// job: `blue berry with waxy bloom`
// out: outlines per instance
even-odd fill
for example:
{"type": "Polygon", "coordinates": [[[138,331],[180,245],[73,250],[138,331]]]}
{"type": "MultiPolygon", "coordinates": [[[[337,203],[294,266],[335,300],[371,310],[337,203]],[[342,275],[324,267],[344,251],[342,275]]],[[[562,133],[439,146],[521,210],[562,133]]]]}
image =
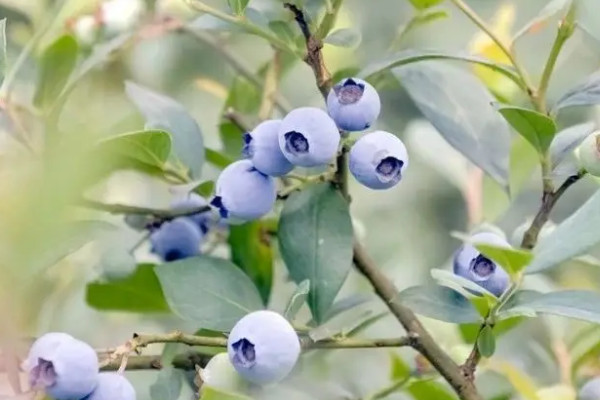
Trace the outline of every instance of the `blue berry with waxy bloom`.
{"type": "MultiPolygon", "coordinates": [[[[498,297],[504,293],[510,284],[510,278],[503,268],[481,253],[470,243],[464,243],[455,253],[453,259],[453,269],[455,274],[472,281],[498,297]]],[[[488,232],[480,232],[471,236],[470,241],[475,244],[485,244],[493,246],[510,248],[510,244],[502,237],[494,233],[488,232]]]]}
{"type": "Polygon", "coordinates": [[[376,120],[379,115],[381,108],[381,104],[379,96],[374,87],[365,81],[357,78],[348,78],[341,81],[332,88],[327,97],[327,106],[328,112],[340,129],[353,132],[368,129],[376,120]]]}
{"type": "Polygon", "coordinates": [[[54,332],[45,334],[36,340],[30,349],[27,359],[27,370],[30,386],[35,390],[43,391],[56,400],[68,400],[81,399],[93,391],[98,382],[99,368],[98,358],[94,349],[87,344],[65,333],[54,332]]]}
{"type": "Polygon", "coordinates": [[[299,338],[290,323],[281,315],[273,311],[261,310],[248,314],[238,321],[230,333],[227,346],[229,358],[234,367],[242,377],[251,382],[262,384],[276,383],[284,379],[293,369],[298,359],[301,350],[299,338]]]}
{"type": "Polygon", "coordinates": [[[283,154],[279,146],[279,129],[281,124],[281,120],[266,120],[257,125],[253,131],[244,134],[244,139],[243,156],[251,160],[258,171],[270,176],[282,176],[290,172],[294,167],[283,154]]]}
{"type": "Polygon", "coordinates": [[[312,107],[300,107],[289,112],[281,123],[279,131],[279,146],[285,157],[294,165],[305,167],[312,167],[326,165],[336,156],[340,140],[340,135],[337,127],[334,121],[323,110],[312,107]]]}
{"type": "Polygon", "coordinates": [[[401,140],[394,135],[384,131],[374,131],[363,136],[356,141],[350,150],[349,161],[349,169],[353,176],[361,183],[369,188],[379,190],[391,188],[400,182],[405,170],[408,166],[409,160],[406,148],[401,140]]]}
{"type": "Polygon", "coordinates": [[[131,384],[128,379],[121,374],[116,372],[104,372],[99,374],[98,379],[98,383],[94,391],[82,400],[136,400],[136,393],[134,388],[131,384]]]}
{"type": "Polygon", "coordinates": [[[211,202],[213,206],[217,207],[221,216],[232,223],[257,219],[268,213],[273,208],[276,198],[276,187],[273,178],[260,172],[250,160],[244,159],[235,162],[226,167],[219,176],[216,183],[216,195],[211,202]]]}
{"type": "Polygon", "coordinates": [[[585,383],[580,390],[578,400],[600,400],[600,378],[593,378],[585,383]]]}
{"type": "Polygon", "coordinates": [[[200,254],[200,245],[203,235],[198,225],[190,219],[186,217],[178,217],[170,221],[165,222],[156,230],[150,235],[151,251],[159,256],[165,262],[175,261],[195,256],[200,254]]]}
{"type": "MultiPolygon", "coordinates": [[[[171,202],[171,208],[176,211],[180,211],[189,209],[200,208],[208,205],[208,201],[196,193],[189,193],[184,196],[176,199],[171,202]]],[[[208,211],[186,216],[197,224],[203,234],[206,234],[211,221],[210,211],[208,211]]]]}

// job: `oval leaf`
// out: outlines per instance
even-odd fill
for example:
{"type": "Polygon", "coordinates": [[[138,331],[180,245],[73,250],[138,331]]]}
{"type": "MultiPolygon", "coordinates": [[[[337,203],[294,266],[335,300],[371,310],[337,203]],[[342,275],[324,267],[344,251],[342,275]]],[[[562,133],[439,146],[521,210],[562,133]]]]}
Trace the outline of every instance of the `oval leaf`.
{"type": "Polygon", "coordinates": [[[477,344],[479,351],[483,357],[489,358],[494,354],[496,346],[495,337],[492,328],[486,324],[479,334],[477,341],[477,344]]]}
{"type": "Polygon", "coordinates": [[[203,328],[219,331],[229,331],[239,319],[248,313],[263,308],[262,301],[256,288],[250,279],[237,266],[226,260],[205,256],[201,256],[159,265],[155,270],[165,295],[167,301],[173,311],[183,319],[193,321],[203,328]]]}
{"type": "Polygon", "coordinates": [[[521,135],[542,155],[548,149],[557,130],[556,126],[553,120],[545,115],[532,110],[511,106],[500,106],[498,110],[514,129],[521,135]]]}
{"type": "Polygon", "coordinates": [[[335,46],[342,47],[355,47],[360,43],[361,39],[361,33],[353,29],[343,28],[334,31],[329,34],[324,40],[324,42],[335,46]]]}
{"type": "Polygon", "coordinates": [[[555,113],[564,108],[576,106],[588,106],[595,105],[600,103],[600,72],[596,72],[588,77],[585,81],[570,90],[558,99],[553,107],[553,112],[555,113]]]}
{"type": "Polygon", "coordinates": [[[510,133],[506,122],[490,105],[494,99],[481,83],[468,72],[455,67],[439,63],[428,62],[417,65],[409,65],[394,69],[393,72],[400,81],[424,116],[431,122],[450,144],[483,170],[503,188],[508,189],[508,177],[510,142],[510,133]]]}
{"type": "Polygon", "coordinates": [[[555,136],[549,148],[552,165],[553,170],[578,147],[584,139],[594,131],[595,127],[595,123],[591,122],[589,123],[585,123],[572,126],[561,131],[555,136]]]}
{"type": "Polygon", "coordinates": [[[281,214],[278,231],[279,244],[282,255],[292,278],[296,282],[301,282],[306,279],[310,280],[312,287],[307,300],[314,318],[319,323],[323,321],[344,281],[352,265],[352,252],[353,230],[347,202],[330,184],[324,183],[311,186],[300,192],[292,195],[286,202],[281,214]]]}
{"type": "Polygon", "coordinates": [[[172,136],[174,155],[190,169],[193,178],[199,177],[205,156],[202,134],[198,125],[194,119],[183,106],[171,98],[129,81],[125,85],[126,93],[146,119],[148,128],[161,129],[169,132],[172,136]]]}
{"type": "Polygon", "coordinates": [[[169,156],[171,148],[171,138],[168,132],[153,130],[144,131],[125,133],[110,137],[99,142],[97,146],[98,150],[105,153],[107,158],[111,159],[119,163],[123,160],[129,160],[149,166],[161,168],[167,160],[169,156]]]}
{"type": "Polygon", "coordinates": [[[527,250],[510,248],[499,247],[486,244],[475,243],[474,245],[477,249],[479,251],[503,267],[509,275],[514,276],[524,269],[531,261],[533,257],[533,254],[527,250]]]}

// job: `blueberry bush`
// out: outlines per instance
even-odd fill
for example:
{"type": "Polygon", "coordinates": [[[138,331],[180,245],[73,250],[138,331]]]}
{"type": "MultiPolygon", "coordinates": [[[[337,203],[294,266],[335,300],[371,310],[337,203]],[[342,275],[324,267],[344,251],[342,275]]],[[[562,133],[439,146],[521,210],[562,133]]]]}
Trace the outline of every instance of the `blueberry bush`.
{"type": "Polygon", "coordinates": [[[97,400],[259,399],[600,400],[600,132],[598,128],[600,97],[600,34],[596,0],[509,1],[443,0],[101,0],[0,1],[0,282],[0,399],[97,400]]]}

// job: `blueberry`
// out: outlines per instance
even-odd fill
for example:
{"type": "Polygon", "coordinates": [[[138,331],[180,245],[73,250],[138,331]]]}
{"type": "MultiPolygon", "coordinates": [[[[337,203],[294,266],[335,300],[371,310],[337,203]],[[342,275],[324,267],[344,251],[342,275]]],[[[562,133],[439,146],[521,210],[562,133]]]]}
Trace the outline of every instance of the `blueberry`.
{"type": "MultiPolygon", "coordinates": [[[[176,211],[180,211],[208,206],[207,200],[195,193],[190,193],[183,197],[176,199],[171,202],[171,208],[176,211]]],[[[210,211],[204,212],[192,215],[186,216],[197,224],[203,234],[206,234],[211,221],[210,211]]]]}
{"type": "Polygon", "coordinates": [[[337,127],[334,121],[323,111],[317,108],[311,107],[302,107],[293,110],[282,120],[279,131],[279,145],[285,157],[294,165],[305,167],[312,167],[326,165],[334,158],[337,153],[340,140],[340,135],[337,127]]]}
{"type": "Polygon", "coordinates": [[[594,378],[585,383],[580,390],[578,400],[600,400],[600,378],[594,378]]]}
{"type": "Polygon", "coordinates": [[[45,334],[35,341],[30,349],[27,359],[27,371],[31,387],[35,390],[42,390],[56,400],[66,400],[81,399],[93,391],[98,382],[99,368],[98,359],[95,351],[87,344],[64,333],[55,332],[45,334]]]}
{"type": "Polygon", "coordinates": [[[274,383],[283,380],[293,369],[298,359],[300,352],[300,341],[295,331],[288,321],[277,312],[262,310],[248,314],[238,321],[232,330],[228,338],[228,352],[229,358],[234,367],[242,377],[251,382],[262,384],[274,383]]]}
{"type": "Polygon", "coordinates": [[[591,175],[596,176],[600,176],[600,131],[596,131],[586,137],[579,146],[576,153],[577,153],[580,167],[586,170],[591,175]]]}
{"type": "Polygon", "coordinates": [[[341,81],[332,88],[327,98],[327,106],[328,112],[341,130],[350,131],[361,131],[370,127],[375,121],[379,115],[381,107],[380,97],[374,87],[365,81],[357,78],[348,78],[341,81]]]}
{"type": "Polygon", "coordinates": [[[243,155],[251,160],[256,168],[258,170],[264,174],[272,176],[282,176],[290,172],[294,167],[283,154],[279,146],[279,129],[281,125],[281,120],[267,120],[256,126],[254,130],[244,135],[244,142],[243,155]]]}
{"type": "Polygon", "coordinates": [[[212,205],[218,208],[222,218],[235,222],[238,220],[245,221],[257,219],[265,215],[273,208],[276,198],[276,188],[273,178],[262,173],[256,169],[250,160],[239,160],[226,167],[221,173],[216,182],[216,196],[211,202],[212,205]]]}
{"type": "Polygon", "coordinates": [[[136,394],[135,390],[131,384],[122,374],[114,372],[104,372],[99,374],[98,379],[98,384],[94,391],[82,400],[136,400],[136,394]]]}
{"type": "Polygon", "coordinates": [[[152,247],[151,251],[160,257],[166,262],[174,261],[198,255],[200,252],[200,245],[203,235],[200,229],[195,222],[186,217],[179,217],[167,222],[166,222],[158,229],[151,234],[150,239],[152,247]]]}
{"type": "MultiPolygon", "coordinates": [[[[479,285],[498,297],[508,288],[510,281],[508,274],[501,267],[478,251],[471,243],[465,243],[454,253],[453,265],[454,273],[471,281],[479,285]]],[[[486,232],[481,232],[471,236],[471,242],[478,244],[486,244],[501,247],[510,247],[509,243],[502,237],[494,233],[486,232]]]]}
{"type": "Polygon", "coordinates": [[[409,161],[406,149],[402,141],[393,134],[383,131],[374,131],[363,136],[355,142],[350,151],[349,164],[349,168],[354,177],[361,183],[369,188],[378,190],[391,188],[396,185],[400,181],[405,170],[408,166],[409,161]]]}

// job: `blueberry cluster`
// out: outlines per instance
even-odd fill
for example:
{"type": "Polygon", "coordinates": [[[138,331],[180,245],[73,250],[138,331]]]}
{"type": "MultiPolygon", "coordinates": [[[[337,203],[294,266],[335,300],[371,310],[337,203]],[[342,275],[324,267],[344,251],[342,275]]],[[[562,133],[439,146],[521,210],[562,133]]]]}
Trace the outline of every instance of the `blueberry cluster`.
{"type": "Polygon", "coordinates": [[[35,341],[30,349],[26,363],[29,382],[33,390],[43,392],[56,400],[135,400],[136,394],[132,385],[124,376],[118,373],[104,372],[100,374],[98,359],[95,351],[87,344],[65,333],[53,332],[44,335],[35,341]]]}

